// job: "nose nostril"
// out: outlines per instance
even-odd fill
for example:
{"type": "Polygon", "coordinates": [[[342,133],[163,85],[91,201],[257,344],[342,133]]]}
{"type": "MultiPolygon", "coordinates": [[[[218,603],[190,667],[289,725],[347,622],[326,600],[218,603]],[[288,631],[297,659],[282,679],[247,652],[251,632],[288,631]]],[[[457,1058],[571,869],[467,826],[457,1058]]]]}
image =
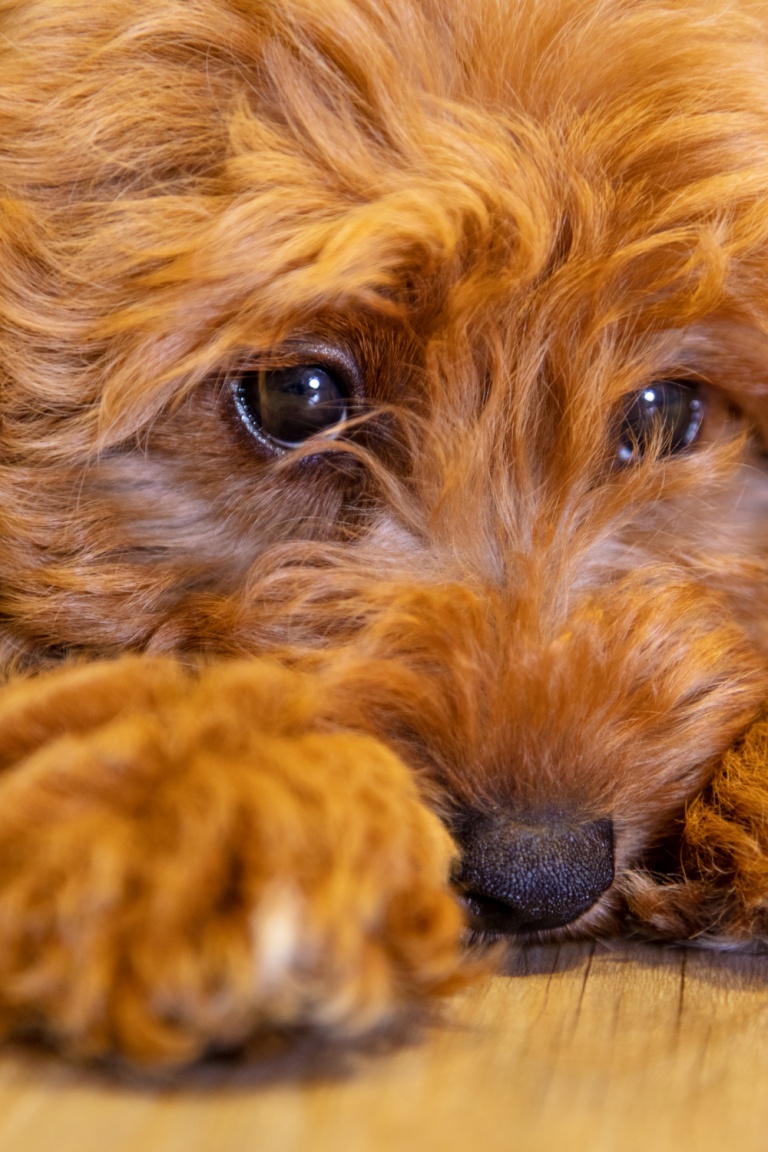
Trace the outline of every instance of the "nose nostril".
{"type": "Polygon", "coordinates": [[[505,933],[545,930],[571,923],[588,910],[611,885],[614,877],[613,826],[609,818],[573,826],[558,820],[535,823],[474,817],[466,822],[458,835],[462,848],[462,862],[455,881],[474,925],[490,931],[505,933]]]}

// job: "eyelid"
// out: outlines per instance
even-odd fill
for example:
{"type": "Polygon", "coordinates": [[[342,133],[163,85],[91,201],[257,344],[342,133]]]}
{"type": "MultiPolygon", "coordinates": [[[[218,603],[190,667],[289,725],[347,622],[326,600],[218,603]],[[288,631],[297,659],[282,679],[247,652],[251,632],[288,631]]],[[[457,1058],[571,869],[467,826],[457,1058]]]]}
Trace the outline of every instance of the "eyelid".
{"type": "Polygon", "coordinates": [[[326,369],[338,378],[350,400],[361,402],[365,395],[363,376],[357,362],[348,350],[341,346],[320,341],[298,341],[286,343],[278,348],[255,353],[245,357],[227,373],[228,380],[233,382],[239,373],[276,370],[309,363],[326,369]]]}

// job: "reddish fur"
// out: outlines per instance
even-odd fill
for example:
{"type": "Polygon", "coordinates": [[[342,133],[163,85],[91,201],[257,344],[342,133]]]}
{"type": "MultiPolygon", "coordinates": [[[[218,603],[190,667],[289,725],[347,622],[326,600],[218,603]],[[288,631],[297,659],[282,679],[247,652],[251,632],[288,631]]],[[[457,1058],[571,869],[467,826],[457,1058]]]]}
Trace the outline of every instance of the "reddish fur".
{"type": "Polygon", "coordinates": [[[618,880],[592,910],[559,935],[642,930],[731,946],[768,937],[768,770],[763,709],[768,692],[768,479],[761,437],[768,428],[768,44],[764,3],[738,0],[230,0],[0,0],[0,657],[8,682],[0,701],[0,1006],[7,1031],[38,1024],[77,1051],[179,1062],[273,1024],[318,1023],[345,1033],[370,1027],[416,996],[445,992],[462,972],[461,919],[446,884],[452,847],[434,812],[552,804],[615,820],[618,880]],[[237,421],[224,381],[237,364],[285,365],[300,342],[330,346],[356,361],[368,386],[359,436],[271,460],[237,421]],[[627,395],[671,371],[703,378],[711,396],[703,441],[690,453],[620,470],[612,465],[616,420],[627,395]],[[293,930],[295,947],[274,980],[258,966],[293,930]]]}

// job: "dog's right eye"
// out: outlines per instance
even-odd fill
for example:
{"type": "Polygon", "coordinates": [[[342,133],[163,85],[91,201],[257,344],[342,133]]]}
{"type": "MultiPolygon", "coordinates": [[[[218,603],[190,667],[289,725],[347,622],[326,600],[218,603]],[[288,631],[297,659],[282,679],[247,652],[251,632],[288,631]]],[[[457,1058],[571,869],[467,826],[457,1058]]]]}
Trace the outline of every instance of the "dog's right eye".
{"type": "Polygon", "coordinates": [[[288,449],[296,447],[312,436],[341,424],[348,416],[348,401],[342,386],[333,373],[327,369],[316,365],[297,365],[289,368],[269,370],[249,370],[241,372],[233,383],[234,396],[241,417],[252,432],[280,448],[288,449]]]}
{"type": "Polygon", "coordinates": [[[662,455],[677,454],[694,442],[700,431],[704,415],[704,405],[701,387],[697,381],[668,379],[654,382],[633,397],[625,410],[622,421],[617,455],[621,464],[640,460],[653,444],[657,444],[662,455]]]}

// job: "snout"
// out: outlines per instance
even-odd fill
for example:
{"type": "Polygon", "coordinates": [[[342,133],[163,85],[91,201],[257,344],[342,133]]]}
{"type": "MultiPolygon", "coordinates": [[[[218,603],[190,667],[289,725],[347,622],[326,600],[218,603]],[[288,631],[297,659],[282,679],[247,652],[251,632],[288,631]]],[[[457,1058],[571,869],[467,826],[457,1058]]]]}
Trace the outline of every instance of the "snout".
{"type": "Polygon", "coordinates": [[[585,913],[612,884],[614,877],[614,849],[612,820],[607,818],[581,823],[569,821],[558,815],[528,820],[473,815],[459,822],[454,831],[462,852],[461,864],[454,878],[457,889],[470,914],[472,926],[491,932],[508,934],[552,929],[569,924],[585,913]]]}

